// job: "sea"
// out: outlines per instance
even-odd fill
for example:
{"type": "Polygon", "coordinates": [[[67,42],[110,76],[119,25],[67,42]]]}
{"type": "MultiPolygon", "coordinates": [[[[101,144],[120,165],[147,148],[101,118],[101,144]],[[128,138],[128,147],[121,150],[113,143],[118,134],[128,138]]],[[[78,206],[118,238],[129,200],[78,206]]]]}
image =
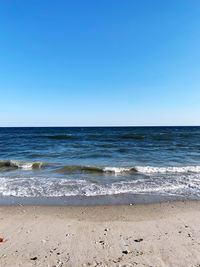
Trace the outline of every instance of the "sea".
{"type": "Polygon", "coordinates": [[[0,204],[22,204],[67,205],[99,205],[144,203],[162,201],[200,199],[200,127],[18,127],[12,128],[0,127],[0,204]]]}

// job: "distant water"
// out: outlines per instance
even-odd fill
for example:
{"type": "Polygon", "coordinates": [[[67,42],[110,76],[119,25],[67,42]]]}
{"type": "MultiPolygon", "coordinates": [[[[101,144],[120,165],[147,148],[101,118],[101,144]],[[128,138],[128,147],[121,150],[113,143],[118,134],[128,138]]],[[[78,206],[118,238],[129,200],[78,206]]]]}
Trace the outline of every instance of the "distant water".
{"type": "Polygon", "coordinates": [[[47,128],[0,128],[0,197],[46,198],[85,197],[114,196],[120,195],[132,197],[133,201],[135,195],[150,197],[155,196],[182,199],[200,199],[200,127],[90,127],[67,128],[49,127],[47,128]]]}

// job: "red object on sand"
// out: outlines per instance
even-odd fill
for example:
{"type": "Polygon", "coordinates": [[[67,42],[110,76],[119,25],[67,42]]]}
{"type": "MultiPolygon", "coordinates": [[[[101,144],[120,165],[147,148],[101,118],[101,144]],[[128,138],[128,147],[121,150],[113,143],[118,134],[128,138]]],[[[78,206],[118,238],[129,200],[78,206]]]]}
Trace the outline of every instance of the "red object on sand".
{"type": "Polygon", "coordinates": [[[0,238],[0,242],[3,242],[5,240],[2,238],[0,238]]]}

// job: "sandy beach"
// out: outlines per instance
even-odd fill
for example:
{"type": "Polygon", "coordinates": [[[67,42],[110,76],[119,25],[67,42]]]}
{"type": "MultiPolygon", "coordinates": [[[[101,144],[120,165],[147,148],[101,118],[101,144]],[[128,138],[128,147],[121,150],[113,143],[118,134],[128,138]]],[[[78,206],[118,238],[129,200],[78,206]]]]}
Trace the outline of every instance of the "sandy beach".
{"type": "Polygon", "coordinates": [[[67,207],[33,206],[0,206],[0,237],[4,239],[0,244],[0,266],[154,266],[200,266],[200,203],[197,201],[188,201],[184,202],[173,202],[139,205],[113,206],[67,207]]]}

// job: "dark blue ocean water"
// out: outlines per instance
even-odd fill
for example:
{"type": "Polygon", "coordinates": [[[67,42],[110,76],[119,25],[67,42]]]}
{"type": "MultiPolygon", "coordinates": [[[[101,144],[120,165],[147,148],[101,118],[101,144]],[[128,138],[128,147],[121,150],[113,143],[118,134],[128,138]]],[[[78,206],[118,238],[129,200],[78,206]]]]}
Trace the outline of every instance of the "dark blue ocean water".
{"type": "Polygon", "coordinates": [[[31,197],[41,197],[100,196],[124,194],[133,195],[138,194],[182,197],[200,199],[200,127],[78,127],[74,128],[70,127],[46,127],[44,128],[0,128],[0,196],[31,197]]]}

